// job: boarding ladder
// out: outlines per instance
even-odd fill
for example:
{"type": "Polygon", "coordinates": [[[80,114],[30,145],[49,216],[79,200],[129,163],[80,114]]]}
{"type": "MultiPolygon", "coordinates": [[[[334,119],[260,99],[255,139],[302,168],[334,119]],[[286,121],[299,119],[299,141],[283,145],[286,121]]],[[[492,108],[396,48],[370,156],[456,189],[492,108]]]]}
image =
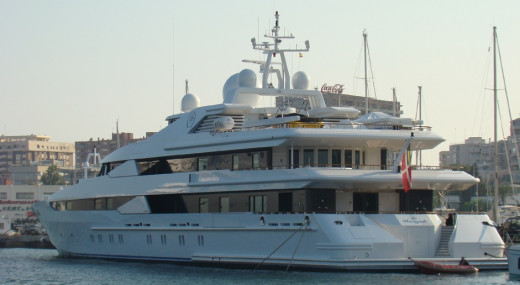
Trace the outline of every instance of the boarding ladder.
{"type": "Polygon", "coordinates": [[[449,242],[451,237],[454,230],[454,226],[445,226],[441,227],[441,238],[436,252],[435,257],[446,257],[450,256],[449,247],[449,242]]]}

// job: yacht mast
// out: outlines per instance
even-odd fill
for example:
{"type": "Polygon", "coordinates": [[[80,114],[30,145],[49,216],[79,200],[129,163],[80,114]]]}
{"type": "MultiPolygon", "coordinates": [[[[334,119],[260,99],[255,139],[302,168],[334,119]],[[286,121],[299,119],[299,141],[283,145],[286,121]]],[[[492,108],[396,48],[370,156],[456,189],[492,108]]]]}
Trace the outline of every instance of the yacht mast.
{"type": "Polygon", "coordinates": [[[120,136],[118,124],[118,119],[116,122],[116,133],[117,137],[116,144],[118,150],[121,146],[120,140],[120,136]]]}
{"type": "Polygon", "coordinates": [[[175,43],[175,30],[174,19],[173,17],[172,36],[172,114],[175,114],[175,70],[174,65],[175,55],[174,51],[175,43]]]}
{"type": "MultiPolygon", "coordinates": [[[[421,126],[422,124],[422,86],[418,86],[418,106],[419,120],[421,126]]],[[[417,165],[422,166],[422,154],[421,150],[417,150],[416,161],[417,159],[416,163],[417,165]]]]}
{"type": "Polygon", "coordinates": [[[364,68],[365,92],[365,114],[368,114],[368,105],[369,107],[368,100],[368,85],[367,66],[367,37],[366,30],[364,30],[363,33],[364,59],[364,68]]]}
{"type": "Polygon", "coordinates": [[[494,139],[495,145],[494,168],[494,177],[495,175],[494,184],[494,208],[495,222],[499,222],[498,196],[498,152],[497,129],[497,81],[496,58],[496,43],[497,39],[496,34],[496,25],[493,28],[493,55],[494,55],[493,59],[494,85],[493,89],[494,97],[494,139]]]}
{"type": "Polygon", "coordinates": [[[269,86],[267,82],[271,70],[272,60],[278,54],[281,60],[282,70],[282,74],[279,78],[279,89],[290,89],[290,77],[286,59],[285,52],[308,52],[310,48],[309,40],[305,41],[305,49],[283,49],[279,47],[283,39],[294,39],[294,35],[279,35],[280,28],[279,23],[279,15],[277,10],[275,13],[275,26],[271,30],[271,34],[264,35],[264,37],[272,39],[274,43],[272,44],[267,42],[257,43],[256,38],[252,38],[251,41],[254,49],[263,51],[267,56],[263,69],[262,88],[268,88],[269,86]]]}
{"type": "Polygon", "coordinates": [[[393,94],[393,116],[396,117],[397,117],[397,101],[396,92],[396,88],[394,88],[396,87],[392,88],[393,94]]]}

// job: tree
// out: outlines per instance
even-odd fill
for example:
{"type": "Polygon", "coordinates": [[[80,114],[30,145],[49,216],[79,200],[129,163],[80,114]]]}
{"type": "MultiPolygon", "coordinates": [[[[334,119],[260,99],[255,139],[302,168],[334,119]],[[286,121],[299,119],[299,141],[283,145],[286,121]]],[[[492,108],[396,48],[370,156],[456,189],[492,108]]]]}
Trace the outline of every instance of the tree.
{"type": "Polygon", "coordinates": [[[508,196],[509,197],[514,196],[511,194],[513,194],[511,185],[499,184],[499,193],[502,203],[502,204],[506,204],[506,200],[508,196]]]}
{"type": "Polygon", "coordinates": [[[63,178],[60,174],[57,166],[53,164],[54,165],[49,166],[49,167],[46,172],[42,175],[40,180],[41,180],[44,185],[64,185],[65,183],[64,179],[63,178]]]}
{"type": "Polygon", "coordinates": [[[475,199],[464,203],[461,207],[460,210],[464,212],[486,212],[490,209],[483,199],[475,199]],[[477,206],[478,204],[478,208],[477,206]]]}

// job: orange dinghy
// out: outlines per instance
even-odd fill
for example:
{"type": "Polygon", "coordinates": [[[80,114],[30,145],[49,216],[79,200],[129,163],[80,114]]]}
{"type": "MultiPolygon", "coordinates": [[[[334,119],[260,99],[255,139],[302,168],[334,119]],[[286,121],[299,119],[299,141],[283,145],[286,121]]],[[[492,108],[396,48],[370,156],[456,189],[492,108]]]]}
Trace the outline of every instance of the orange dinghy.
{"type": "Polygon", "coordinates": [[[422,273],[427,274],[439,274],[443,273],[460,274],[464,274],[477,273],[479,269],[474,266],[468,265],[454,265],[440,264],[431,262],[423,261],[414,261],[415,266],[416,266],[420,269],[422,273]]]}

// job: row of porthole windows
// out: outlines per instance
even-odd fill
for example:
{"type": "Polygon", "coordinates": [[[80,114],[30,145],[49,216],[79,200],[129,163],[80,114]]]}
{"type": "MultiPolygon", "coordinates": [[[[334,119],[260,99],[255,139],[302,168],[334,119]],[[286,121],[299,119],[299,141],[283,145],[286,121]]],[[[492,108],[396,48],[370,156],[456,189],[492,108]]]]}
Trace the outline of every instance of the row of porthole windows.
{"type": "MultiPolygon", "coordinates": [[[[97,243],[102,243],[104,242],[104,238],[103,234],[90,234],[90,240],[92,243],[99,242],[97,243]]],[[[179,234],[181,235],[178,235],[178,240],[179,246],[185,246],[185,237],[183,234],[179,234]]],[[[146,237],[146,242],[149,246],[153,244],[153,238],[152,234],[147,234],[146,237]]],[[[160,236],[162,246],[163,245],[167,245],[167,238],[166,234],[161,234],[160,236]]],[[[204,235],[198,235],[198,245],[202,247],[203,245],[204,247],[204,235]]],[[[117,234],[117,240],[119,244],[124,244],[124,238],[123,234],[117,234]]],[[[115,242],[115,238],[114,234],[108,234],[108,240],[110,244],[116,243],[115,242]]]]}
{"type": "MultiPolygon", "coordinates": [[[[95,234],[90,234],[90,241],[92,242],[96,242],[103,243],[103,235],[101,234],[93,235],[95,234]]],[[[124,238],[123,234],[118,234],[117,236],[119,245],[120,244],[124,244],[124,238]]],[[[109,234],[108,237],[109,243],[113,244],[115,241],[114,234],[109,234]]]]}

